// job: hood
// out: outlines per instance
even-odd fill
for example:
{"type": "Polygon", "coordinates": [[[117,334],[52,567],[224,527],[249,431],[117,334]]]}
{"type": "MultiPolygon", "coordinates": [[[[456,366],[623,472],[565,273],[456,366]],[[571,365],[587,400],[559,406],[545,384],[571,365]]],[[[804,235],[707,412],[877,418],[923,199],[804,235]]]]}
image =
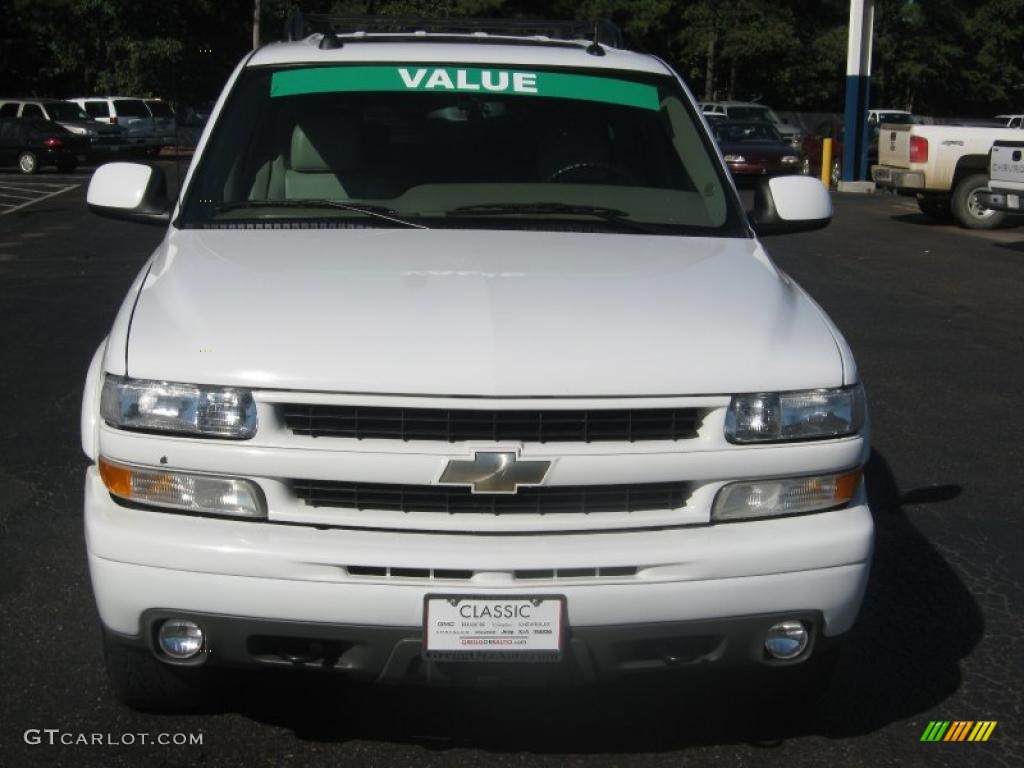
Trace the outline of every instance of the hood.
{"type": "Polygon", "coordinates": [[[838,386],[843,382],[838,346],[817,306],[766,258],[756,240],[744,239],[511,231],[382,229],[266,230],[171,230],[158,250],[138,298],[129,333],[126,370],[133,377],[270,388],[373,393],[498,396],[683,395],[838,386]]]}

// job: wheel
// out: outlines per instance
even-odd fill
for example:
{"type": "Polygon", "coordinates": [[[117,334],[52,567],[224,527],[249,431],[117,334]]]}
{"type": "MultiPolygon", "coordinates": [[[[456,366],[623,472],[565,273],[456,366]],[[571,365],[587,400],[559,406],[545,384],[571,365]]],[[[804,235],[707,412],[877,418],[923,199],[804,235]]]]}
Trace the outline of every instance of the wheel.
{"type": "Polygon", "coordinates": [[[172,712],[193,711],[207,708],[210,703],[210,681],[207,669],[196,667],[177,667],[162,663],[146,650],[129,646],[104,634],[104,659],[109,680],[116,696],[122,703],[136,710],[154,712],[172,712]]]}
{"type": "Polygon", "coordinates": [[[35,154],[29,151],[23,151],[18,157],[17,163],[20,171],[25,174],[33,174],[37,172],[39,167],[38,160],[35,154]]]}
{"type": "Polygon", "coordinates": [[[985,230],[995,229],[1001,225],[1006,217],[1004,213],[984,208],[977,199],[977,192],[988,189],[988,176],[984,174],[973,174],[962,179],[957,185],[953,193],[951,204],[952,213],[958,222],[963,226],[970,229],[985,230]]]}
{"type": "Polygon", "coordinates": [[[837,187],[842,178],[842,171],[840,159],[833,159],[830,174],[830,185],[833,187],[837,187]]]}
{"type": "Polygon", "coordinates": [[[949,222],[953,221],[953,216],[950,198],[942,196],[923,196],[917,196],[917,201],[920,211],[926,216],[937,221],[945,222],[949,222]]]}
{"type": "Polygon", "coordinates": [[[62,161],[57,163],[57,170],[62,173],[72,173],[76,170],[77,166],[77,161],[73,160],[66,161],[62,161]]]}

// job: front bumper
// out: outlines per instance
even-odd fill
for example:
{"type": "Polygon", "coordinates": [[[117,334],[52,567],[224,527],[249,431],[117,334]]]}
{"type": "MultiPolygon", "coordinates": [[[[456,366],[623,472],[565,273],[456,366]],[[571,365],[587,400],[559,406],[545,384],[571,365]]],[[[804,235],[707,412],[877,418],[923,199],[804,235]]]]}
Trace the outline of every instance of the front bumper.
{"type": "Polygon", "coordinates": [[[729,163],[728,167],[733,176],[738,179],[759,178],[801,174],[801,164],[795,164],[779,165],[758,163],[729,163]]]}
{"type": "Polygon", "coordinates": [[[1000,191],[989,190],[976,192],[976,196],[979,202],[984,208],[992,210],[1017,214],[1024,214],[1024,194],[1017,194],[1000,191]]]}
{"type": "Polygon", "coordinates": [[[824,635],[822,615],[814,610],[700,620],[569,628],[562,658],[555,663],[445,662],[425,658],[420,628],[281,621],[173,610],[155,609],[144,612],[140,634],[128,636],[106,630],[109,640],[147,651],[171,665],[186,667],[221,667],[241,669],[298,669],[340,673],[356,680],[379,683],[486,684],[588,683],[636,674],[711,668],[761,667],[767,669],[797,666],[838,645],[841,637],[824,635]],[[193,660],[181,662],[170,660],[159,651],[156,639],[161,622],[176,618],[198,622],[207,637],[207,649],[193,660]],[[797,659],[787,661],[767,659],[763,645],[765,634],[772,625],[785,620],[800,620],[812,630],[808,649],[797,659]]]}
{"type": "Polygon", "coordinates": [[[903,169],[882,165],[874,165],[871,169],[872,180],[880,187],[901,190],[905,189],[912,190],[925,190],[925,176],[923,172],[903,169]]]}
{"type": "Polygon", "coordinates": [[[872,551],[873,523],[862,493],[848,509],[777,520],[630,532],[520,535],[479,535],[338,529],[205,518],[127,508],[111,500],[92,466],[87,473],[85,513],[90,572],[100,616],[108,631],[128,642],[150,645],[154,621],[172,616],[203,617],[209,623],[211,655],[202,662],[241,666],[287,663],[264,640],[330,643],[337,657],[329,666],[374,680],[452,677],[451,664],[419,662],[424,600],[426,594],[565,595],[570,641],[567,664],[554,665],[561,674],[570,668],[587,679],[640,669],[713,662],[736,663],[763,660],[759,650],[765,629],[780,618],[805,618],[818,642],[845,633],[853,624],[863,596],[872,551]],[[514,575],[520,570],[596,568],[631,563],[639,566],[634,576],[523,580],[514,575]],[[354,576],[348,565],[471,570],[472,577],[462,581],[431,577],[354,576]]]}

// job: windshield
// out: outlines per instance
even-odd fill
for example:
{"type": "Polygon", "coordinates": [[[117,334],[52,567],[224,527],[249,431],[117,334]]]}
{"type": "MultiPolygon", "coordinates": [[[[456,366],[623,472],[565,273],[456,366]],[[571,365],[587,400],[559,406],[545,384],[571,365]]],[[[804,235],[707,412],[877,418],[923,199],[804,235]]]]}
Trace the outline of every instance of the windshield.
{"type": "Polygon", "coordinates": [[[133,117],[146,118],[150,117],[150,113],[142,100],[130,99],[117,99],[113,103],[119,117],[133,117]]]}
{"type": "Polygon", "coordinates": [[[77,105],[69,102],[48,102],[45,106],[51,120],[67,122],[92,122],[91,118],[77,105]]]}
{"type": "Polygon", "coordinates": [[[777,125],[782,124],[782,121],[770,108],[762,106],[734,106],[728,108],[728,115],[730,119],[745,120],[755,120],[766,121],[777,125]]]}
{"type": "Polygon", "coordinates": [[[169,105],[164,102],[158,101],[146,101],[145,103],[154,117],[171,118],[175,116],[169,105]]]}
{"type": "Polygon", "coordinates": [[[361,219],[359,225],[555,229],[745,236],[742,217],[699,121],[675,80],[670,77],[572,70],[452,68],[435,65],[383,65],[254,69],[244,72],[221,113],[185,198],[178,227],[237,226],[239,221],[276,225],[283,220],[326,221],[361,219]]]}
{"type": "Polygon", "coordinates": [[[914,120],[913,115],[905,113],[889,113],[883,112],[878,114],[878,123],[901,124],[913,124],[914,120]]]}
{"type": "Polygon", "coordinates": [[[781,136],[771,124],[763,122],[753,122],[749,123],[719,123],[711,125],[718,141],[724,143],[783,143],[781,136]]]}

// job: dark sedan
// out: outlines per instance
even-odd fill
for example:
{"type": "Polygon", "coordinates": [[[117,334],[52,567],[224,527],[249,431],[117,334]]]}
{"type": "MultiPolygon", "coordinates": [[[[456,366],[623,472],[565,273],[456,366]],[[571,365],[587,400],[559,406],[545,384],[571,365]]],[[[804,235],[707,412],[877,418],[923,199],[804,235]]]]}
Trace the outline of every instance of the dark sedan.
{"type": "Polygon", "coordinates": [[[787,143],[770,123],[760,122],[723,121],[711,123],[711,127],[730,171],[737,181],[755,178],[807,172],[807,162],[791,145],[787,143]]]}
{"type": "Polygon", "coordinates": [[[31,118],[0,118],[0,167],[14,165],[24,174],[34,174],[43,166],[52,165],[62,172],[71,172],[76,168],[79,158],[89,153],[88,137],[74,134],[54,122],[31,118]]]}

